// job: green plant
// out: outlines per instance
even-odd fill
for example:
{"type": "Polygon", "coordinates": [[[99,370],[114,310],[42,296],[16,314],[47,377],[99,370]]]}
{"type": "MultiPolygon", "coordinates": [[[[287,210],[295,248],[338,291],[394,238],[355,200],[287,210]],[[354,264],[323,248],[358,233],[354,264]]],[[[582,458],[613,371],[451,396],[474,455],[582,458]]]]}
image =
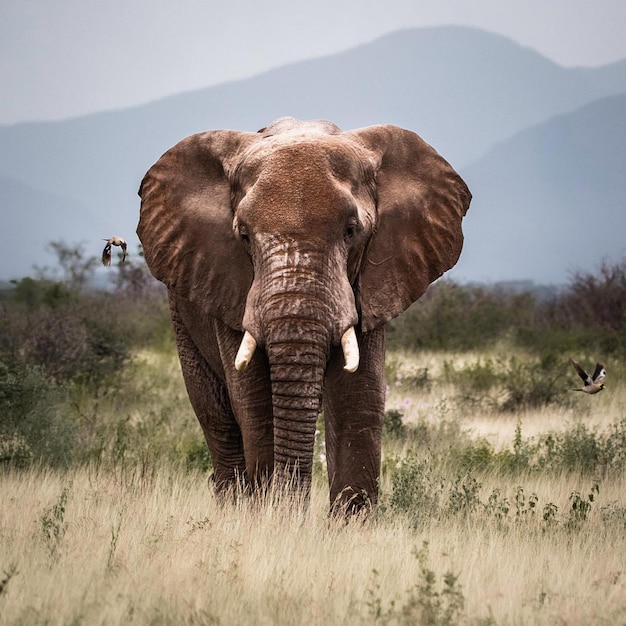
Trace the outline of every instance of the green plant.
{"type": "Polygon", "coordinates": [[[626,505],[623,504],[617,501],[612,501],[600,509],[601,518],[605,524],[616,524],[621,528],[626,528],[626,505]]]}
{"type": "Polygon", "coordinates": [[[474,471],[486,470],[495,466],[496,464],[495,460],[497,456],[492,446],[488,441],[483,440],[479,440],[475,442],[463,442],[461,447],[456,456],[460,461],[460,465],[462,469],[469,472],[474,471]]]}
{"type": "Polygon", "coordinates": [[[560,438],[560,455],[562,459],[562,463],[567,469],[579,471],[583,473],[591,473],[597,466],[601,458],[601,453],[602,443],[600,438],[590,431],[586,425],[582,424],[576,424],[573,428],[566,430],[560,438]]]}
{"type": "Polygon", "coordinates": [[[569,499],[571,503],[567,525],[570,528],[577,528],[581,523],[586,521],[592,508],[592,504],[595,500],[595,496],[599,494],[599,486],[596,482],[591,488],[586,497],[582,497],[579,492],[576,491],[572,492],[569,499]]]}
{"type": "Polygon", "coordinates": [[[505,368],[502,377],[502,388],[506,395],[504,401],[500,403],[500,408],[505,411],[514,412],[524,409],[553,405],[563,405],[567,398],[567,387],[564,383],[564,366],[562,361],[556,354],[549,354],[527,363],[523,363],[512,357],[505,368]]]}
{"type": "Polygon", "coordinates": [[[510,503],[508,498],[501,496],[500,489],[495,488],[491,493],[486,504],[484,506],[485,510],[489,516],[501,521],[507,518],[510,510],[510,503]]]}
{"type": "Polygon", "coordinates": [[[543,507],[542,520],[546,527],[551,527],[555,526],[558,522],[557,517],[558,510],[558,506],[552,503],[548,503],[543,507]]]}
{"type": "Polygon", "coordinates": [[[419,350],[423,349],[457,351],[479,350],[501,341],[511,343],[537,355],[549,354],[556,355],[571,354],[572,350],[623,356],[626,346],[626,257],[616,262],[604,261],[591,271],[575,273],[564,291],[532,284],[506,287],[478,285],[462,285],[449,280],[438,280],[405,314],[389,323],[388,341],[391,348],[419,350]]]}
{"type": "Polygon", "coordinates": [[[16,361],[5,362],[0,354],[0,434],[0,461],[15,466],[24,466],[33,461],[42,462],[55,466],[63,466],[68,464],[74,452],[76,441],[76,424],[62,409],[67,396],[61,387],[47,379],[39,368],[24,365],[16,361]]]}
{"type": "Polygon", "coordinates": [[[489,410],[516,412],[523,409],[552,405],[565,405],[569,400],[564,382],[565,378],[564,360],[553,354],[522,361],[515,357],[511,357],[507,360],[479,360],[459,368],[448,361],[444,362],[443,379],[455,386],[457,403],[462,407],[475,409],[479,407],[489,410]]]}
{"type": "Polygon", "coordinates": [[[457,578],[459,577],[447,571],[442,577],[442,585],[438,588],[436,573],[428,566],[428,542],[423,542],[421,549],[414,552],[419,564],[420,572],[420,581],[410,590],[408,600],[401,609],[402,622],[409,624],[419,624],[437,626],[450,626],[454,624],[458,624],[465,607],[465,599],[457,578]]]}
{"type": "Polygon", "coordinates": [[[609,425],[609,431],[605,438],[602,454],[602,460],[605,469],[620,469],[626,467],[626,417],[609,425]]]}
{"type": "Polygon", "coordinates": [[[389,324],[389,347],[460,351],[484,348],[507,336],[516,325],[529,325],[536,304],[534,296],[528,292],[517,292],[494,289],[485,286],[461,285],[449,280],[440,280],[429,288],[425,295],[402,316],[389,324]]]}
{"type": "Polygon", "coordinates": [[[519,471],[526,469],[530,466],[531,461],[532,449],[522,437],[522,424],[521,419],[517,418],[514,436],[513,449],[513,456],[510,460],[510,465],[512,465],[512,469],[519,471]]]}
{"type": "Polygon", "coordinates": [[[417,558],[419,569],[419,577],[415,584],[406,591],[406,599],[402,603],[393,598],[386,608],[380,596],[380,587],[379,573],[375,568],[372,572],[372,580],[366,591],[366,604],[368,611],[368,618],[375,623],[386,624],[400,624],[405,625],[418,624],[426,626],[452,626],[461,622],[465,608],[465,598],[457,576],[450,572],[444,573],[439,582],[436,572],[429,567],[428,542],[424,542],[419,550],[413,549],[413,555],[417,558]]]}
{"type": "Polygon", "coordinates": [[[392,491],[389,501],[389,506],[392,510],[401,512],[409,517],[415,524],[436,514],[443,489],[443,482],[440,477],[435,474],[432,463],[425,459],[420,459],[410,450],[406,457],[396,462],[395,466],[391,472],[391,481],[392,491]]]}
{"type": "Polygon", "coordinates": [[[520,519],[531,516],[535,514],[538,502],[538,496],[533,493],[527,497],[522,486],[518,486],[515,495],[515,500],[516,518],[520,519]]]}
{"type": "Polygon", "coordinates": [[[368,617],[376,623],[388,623],[393,620],[394,616],[395,601],[393,599],[388,608],[384,608],[380,593],[381,585],[378,570],[373,568],[370,582],[365,591],[366,599],[365,603],[368,609],[368,617]]]}
{"type": "Polygon", "coordinates": [[[577,272],[571,279],[568,290],[560,302],[559,315],[569,321],[569,325],[581,328],[593,329],[593,343],[605,354],[623,354],[626,347],[626,257],[617,262],[602,261],[592,272],[577,272]]]}
{"type": "Polygon", "coordinates": [[[406,429],[403,423],[403,413],[397,409],[390,409],[385,411],[383,419],[383,433],[384,435],[393,439],[403,439],[406,433],[406,429]]]}
{"type": "Polygon", "coordinates": [[[451,513],[461,513],[466,515],[477,510],[480,504],[479,494],[481,485],[474,477],[468,473],[463,476],[457,476],[453,484],[449,494],[449,503],[448,508],[451,513]]]}
{"type": "Polygon", "coordinates": [[[4,299],[29,311],[34,311],[43,308],[54,309],[66,306],[77,302],[78,298],[77,292],[69,288],[65,283],[59,282],[44,278],[40,279],[34,279],[31,277],[25,277],[19,280],[13,281],[14,287],[12,291],[5,292],[4,299]]]}
{"type": "Polygon", "coordinates": [[[65,514],[69,491],[69,487],[64,488],[55,504],[45,510],[40,518],[41,526],[43,537],[47,547],[49,555],[52,560],[56,560],[59,556],[61,545],[67,530],[68,525],[65,519],[65,514]]]}
{"type": "Polygon", "coordinates": [[[461,368],[456,368],[452,362],[445,360],[443,374],[445,380],[454,384],[462,395],[472,397],[478,394],[483,394],[487,393],[499,385],[501,375],[497,372],[497,364],[490,359],[486,359],[477,361],[461,368]]]}

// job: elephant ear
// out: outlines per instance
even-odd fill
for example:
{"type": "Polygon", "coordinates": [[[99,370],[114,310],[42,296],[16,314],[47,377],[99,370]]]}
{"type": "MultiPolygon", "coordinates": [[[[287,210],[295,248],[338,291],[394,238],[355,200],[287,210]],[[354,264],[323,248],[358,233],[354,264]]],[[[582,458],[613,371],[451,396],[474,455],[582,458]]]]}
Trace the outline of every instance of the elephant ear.
{"type": "Polygon", "coordinates": [[[471,195],[465,183],[447,162],[429,145],[414,133],[394,126],[374,126],[351,132],[362,144],[376,155],[380,163],[376,179],[377,197],[377,216],[376,229],[369,244],[362,264],[359,285],[362,329],[366,332],[388,321],[403,312],[425,292],[429,285],[457,262],[463,245],[462,219],[469,207],[471,195]]]}
{"type": "Polygon", "coordinates": [[[142,244],[147,265],[154,276],[161,281],[176,295],[198,304],[208,316],[217,317],[233,328],[240,329],[247,295],[253,277],[252,264],[242,245],[237,240],[232,230],[231,187],[227,174],[235,165],[238,155],[256,135],[231,131],[210,131],[186,138],[167,152],[152,166],[143,179],[139,192],[141,199],[140,217],[137,233],[142,244]]]}

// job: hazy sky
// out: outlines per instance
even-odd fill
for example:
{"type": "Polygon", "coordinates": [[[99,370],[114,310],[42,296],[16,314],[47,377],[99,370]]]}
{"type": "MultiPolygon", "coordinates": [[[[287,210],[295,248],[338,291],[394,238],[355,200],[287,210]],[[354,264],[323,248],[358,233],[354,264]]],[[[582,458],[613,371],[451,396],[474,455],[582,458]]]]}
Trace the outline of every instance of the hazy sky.
{"type": "Polygon", "coordinates": [[[248,76],[294,61],[343,50],[401,28],[440,25],[467,25],[499,33],[538,51],[561,65],[600,65],[626,58],[626,0],[320,0],[305,2],[287,0],[0,0],[0,123],[56,119],[143,103],[163,96],[248,76]]]}

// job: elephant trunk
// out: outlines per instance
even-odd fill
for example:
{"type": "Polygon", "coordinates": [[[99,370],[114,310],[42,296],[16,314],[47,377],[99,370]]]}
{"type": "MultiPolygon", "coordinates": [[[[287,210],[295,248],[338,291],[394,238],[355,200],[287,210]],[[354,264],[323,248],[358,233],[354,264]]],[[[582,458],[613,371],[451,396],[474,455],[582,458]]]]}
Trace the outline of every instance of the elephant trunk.
{"type": "Polygon", "coordinates": [[[311,480],[316,424],[321,405],[324,376],[332,345],[339,342],[344,347],[346,371],[354,371],[358,367],[359,355],[353,325],[357,320],[353,291],[345,275],[346,256],[340,249],[320,250],[313,245],[298,244],[293,238],[270,235],[256,239],[263,261],[255,265],[255,280],[250,290],[243,324],[246,330],[237,358],[237,369],[245,368],[256,347],[255,339],[264,347],[269,364],[272,394],[274,438],[274,474],[280,480],[292,480],[302,490],[309,491],[311,480]]]}
{"type": "Polygon", "coordinates": [[[273,340],[270,333],[267,345],[267,355],[269,360],[273,402],[274,446],[275,475],[281,480],[291,481],[306,492],[310,489],[317,418],[320,410],[325,367],[327,362],[330,340],[328,331],[315,321],[294,320],[284,324],[287,328],[281,334],[280,339],[273,340]]]}

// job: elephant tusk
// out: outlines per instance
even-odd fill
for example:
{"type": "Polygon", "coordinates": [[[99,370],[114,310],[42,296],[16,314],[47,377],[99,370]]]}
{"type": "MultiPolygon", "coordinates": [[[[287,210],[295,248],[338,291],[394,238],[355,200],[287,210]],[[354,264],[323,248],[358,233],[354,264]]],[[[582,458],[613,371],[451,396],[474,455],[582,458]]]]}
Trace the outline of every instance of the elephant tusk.
{"type": "Polygon", "coordinates": [[[359,349],[355,331],[353,326],[352,326],[346,330],[341,339],[341,345],[343,350],[345,362],[344,369],[346,371],[352,373],[356,371],[359,365],[359,349]]]}
{"type": "Polygon", "coordinates": [[[257,343],[253,336],[246,330],[235,359],[235,367],[237,371],[242,372],[246,369],[251,360],[256,349],[257,343]]]}

